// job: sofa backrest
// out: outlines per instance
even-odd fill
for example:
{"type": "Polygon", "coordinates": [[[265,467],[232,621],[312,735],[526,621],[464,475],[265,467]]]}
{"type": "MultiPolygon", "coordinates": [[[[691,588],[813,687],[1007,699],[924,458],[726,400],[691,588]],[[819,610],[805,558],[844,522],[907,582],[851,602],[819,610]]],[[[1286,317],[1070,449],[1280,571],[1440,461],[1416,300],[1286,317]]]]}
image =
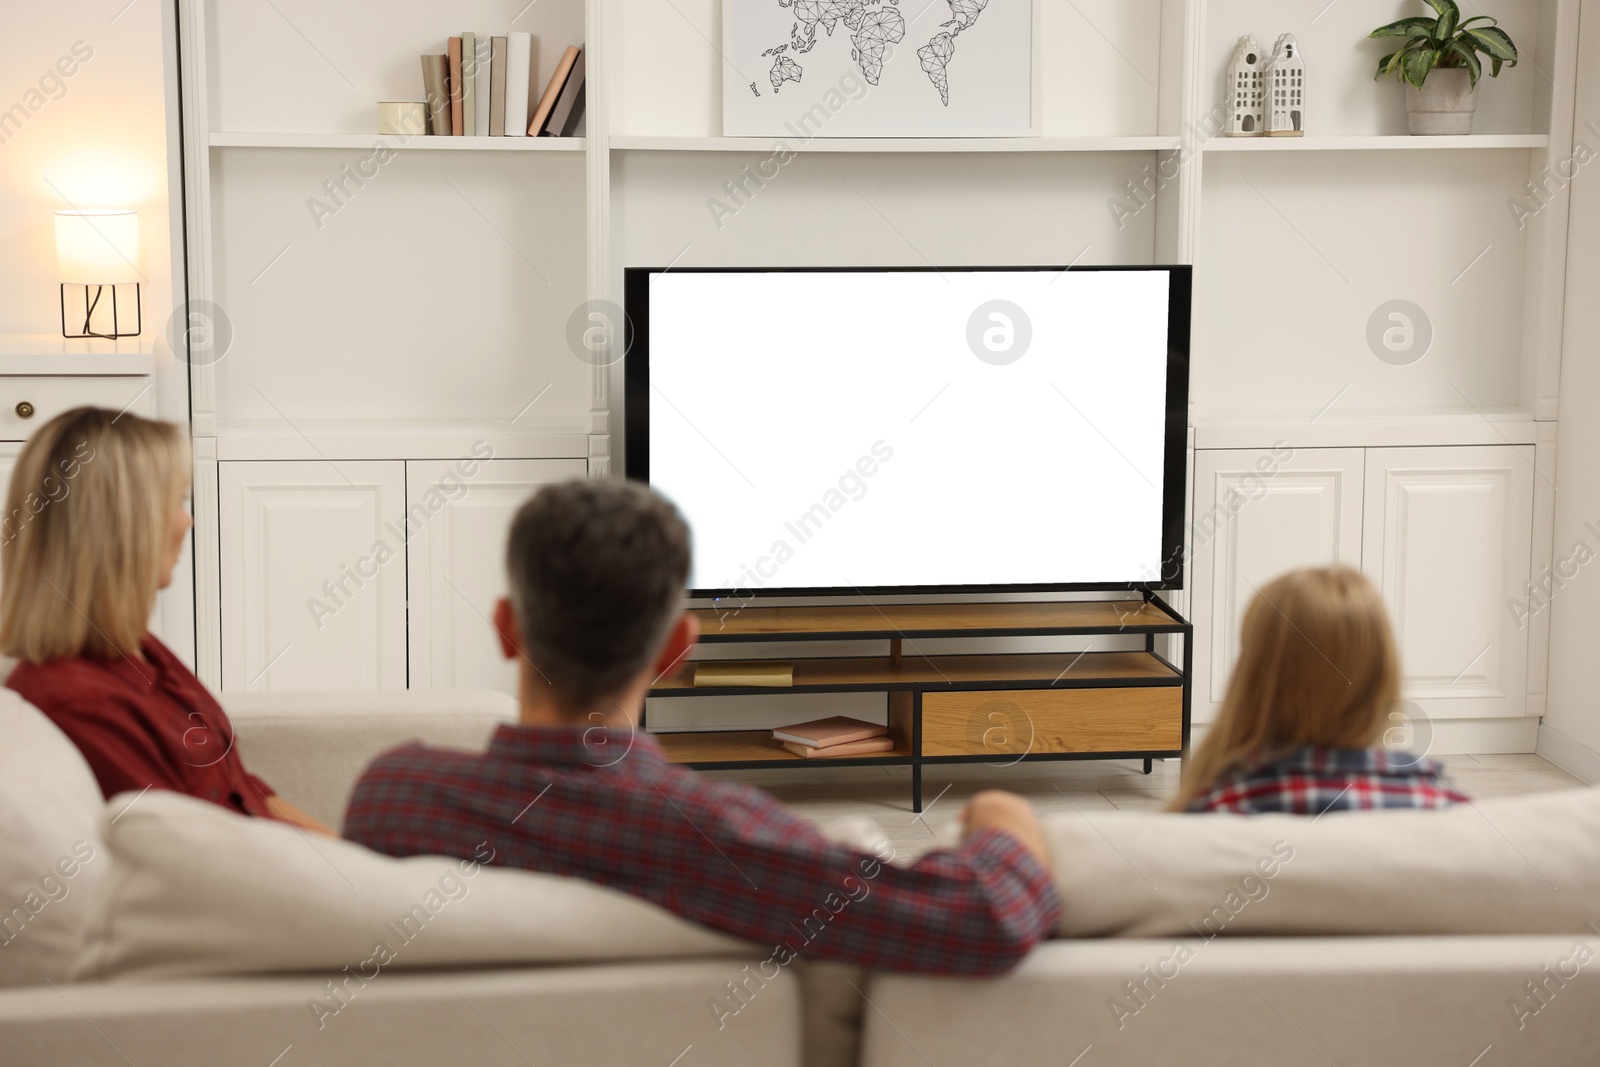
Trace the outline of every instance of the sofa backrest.
{"type": "Polygon", "coordinates": [[[496,726],[516,719],[517,703],[509,696],[494,692],[441,690],[361,693],[222,693],[218,697],[234,726],[238,750],[246,768],[263,779],[289,801],[330,826],[340,827],[348,796],[362,770],[378,753],[415,739],[438,746],[482,749],[496,726]]]}
{"type": "Polygon", "coordinates": [[[1137,937],[1290,934],[1592,934],[1600,929],[1600,868],[1600,789],[1584,788],[1481,801],[1442,810],[1334,812],[1324,816],[1136,813],[1050,815],[1045,820],[1064,906],[1060,935],[1137,937]]]}
{"type": "Polygon", "coordinates": [[[166,791],[119,794],[106,807],[106,836],[112,874],[88,943],[72,970],[75,980],[324,970],[332,977],[425,967],[660,958],[754,953],[749,944],[678,918],[653,904],[579,879],[483,865],[494,849],[465,842],[460,855],[393,858],[273,820],[247,818],[215,804],[166,791]]]}
{"type": "Polygon", "coordinates": [[[0,986],[36,984],[65,978],[72,958],[80,949],[110,863],[100,829],[104,803],[97,781],[77,748],[46,716],[10,690],[0,689],[0,986]]]}

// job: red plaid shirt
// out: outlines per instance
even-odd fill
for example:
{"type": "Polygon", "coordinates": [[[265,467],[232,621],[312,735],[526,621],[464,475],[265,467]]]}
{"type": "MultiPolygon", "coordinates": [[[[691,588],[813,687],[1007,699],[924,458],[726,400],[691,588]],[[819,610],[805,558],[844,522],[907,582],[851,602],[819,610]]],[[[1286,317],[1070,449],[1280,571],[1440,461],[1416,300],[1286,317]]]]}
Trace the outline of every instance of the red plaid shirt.
{"type": "Polygon", "coordinates": [[[1010,969],[1055,927],[1061,907],[1051,875],[1012,836],[990,829],[955,848],[930,852],[908,867],[890,866],[880,857],[831,843],[811,824],[753,786],[711,781],[670,762],[648,734],[600,728],[504,726],[499,727],[484,754],[410,744],[387,752],[367,768],[352,794],[343,831],[348,838],[390,855],[436,854],[469,859],[487,841],[495,864],[583,878],[641,897],[693,921],[805,957],[838,960],[877,970],[947,975],[990,975],[1010,969]]]}
{"type": "Polygon", "coordinates": [[[1191,802],[1186,809],[1191,812],[1220,811],[1246,814],[1268,812],[1318,815],[1326,811],[1381,809],[1432,809],[1471,801],[1450,783],[1439,761],[1405,752],[1380,749],[1346,749],[1306,746],[1283,756],[1244,767],[1219,779],[1210,791],[1191,802]]]}

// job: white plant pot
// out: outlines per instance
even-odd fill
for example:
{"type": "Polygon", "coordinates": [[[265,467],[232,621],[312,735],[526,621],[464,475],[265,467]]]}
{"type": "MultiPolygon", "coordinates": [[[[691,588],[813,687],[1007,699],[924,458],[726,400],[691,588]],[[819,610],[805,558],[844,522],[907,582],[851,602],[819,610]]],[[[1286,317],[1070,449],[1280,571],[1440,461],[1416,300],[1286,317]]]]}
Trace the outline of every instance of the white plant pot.
{"type": "Polygon", "coordinates": [[[1409,132],[1414,135],[1467,135],[1472,133],[1473,117],[1477,104],[1477,87],[1472,84],[1468,70],[1460,68],[1447,68],[1430,71],[1421,90],[1405,84],[1409,132]]]}

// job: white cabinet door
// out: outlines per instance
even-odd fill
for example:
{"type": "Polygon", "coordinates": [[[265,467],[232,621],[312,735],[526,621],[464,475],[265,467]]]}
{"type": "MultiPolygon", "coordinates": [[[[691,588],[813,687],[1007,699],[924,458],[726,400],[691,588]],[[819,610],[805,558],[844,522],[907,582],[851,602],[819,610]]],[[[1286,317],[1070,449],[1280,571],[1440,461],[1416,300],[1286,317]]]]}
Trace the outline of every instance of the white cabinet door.
{"type": "Polygon", "coordinates": [[[503,658],[491,621],[495,601],[505,593],[505,546],[510,524],[517,509],[542,484],[587,476],[585,460],[504,460],[478,463],[472,473],[450,461],[413,461],[406,464],[407,515],[410,612],[410,684],[412,688],[485,688],[516,694],[518,678],[516,665],[503,658]]]}
{"type": "Polygon", "coordinates": [[[406,634],[404,513],[404,464],[399,461],[365,462],[224,462],[219,464],[223,688],[227,690],[390,690],[406,688],[406,634]]]}
{"type": "Polygon", "coordinates": [[[9,483],[21,449],[21,444],[0,443],[0,505],[6,500],[9,492],[9,483]]]}
{"type": "Polygon", "coordinates": [[[1434,717],[1499,717],[1525,714],[1527,635],[1506,605],[1521,596],[1530,571],[1534,457],[1532,446],[1373,448],[1367,452],[1363,559],[1366,572],[1378,582],[1391,611],[1404,665],[1404,694],[1434,717]]]}
{"type": "Polygon", "coordinates": [[[1203,450],[1196,453],[1194,517],[1189,531],[1193,596],[1190,610],[1195,629],[1193,720],[1209,722],[1222,701],[1234,661],[1242,616],[1259,586],[1295,567],[1343,562],[1359,566],[1361,558],[1363,455],[1362,449],[1281,449],[1272,450],[1203,450]]]}

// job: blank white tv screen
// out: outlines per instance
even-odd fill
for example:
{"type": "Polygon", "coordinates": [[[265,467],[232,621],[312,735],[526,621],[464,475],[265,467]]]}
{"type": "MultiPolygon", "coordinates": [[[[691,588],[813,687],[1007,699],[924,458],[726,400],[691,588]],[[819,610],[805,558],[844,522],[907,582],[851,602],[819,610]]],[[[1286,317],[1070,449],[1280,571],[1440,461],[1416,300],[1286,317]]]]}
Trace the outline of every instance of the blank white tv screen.
{"type": "Polygon", "coordinates": [[[628,270],[628,469],[674,502],[693,527],[692,591],[706,596],[790,593],[1173,587],[1181,543],[1183,419],[1187,404],[1188,268],[1071,270],[628,270]]]}

